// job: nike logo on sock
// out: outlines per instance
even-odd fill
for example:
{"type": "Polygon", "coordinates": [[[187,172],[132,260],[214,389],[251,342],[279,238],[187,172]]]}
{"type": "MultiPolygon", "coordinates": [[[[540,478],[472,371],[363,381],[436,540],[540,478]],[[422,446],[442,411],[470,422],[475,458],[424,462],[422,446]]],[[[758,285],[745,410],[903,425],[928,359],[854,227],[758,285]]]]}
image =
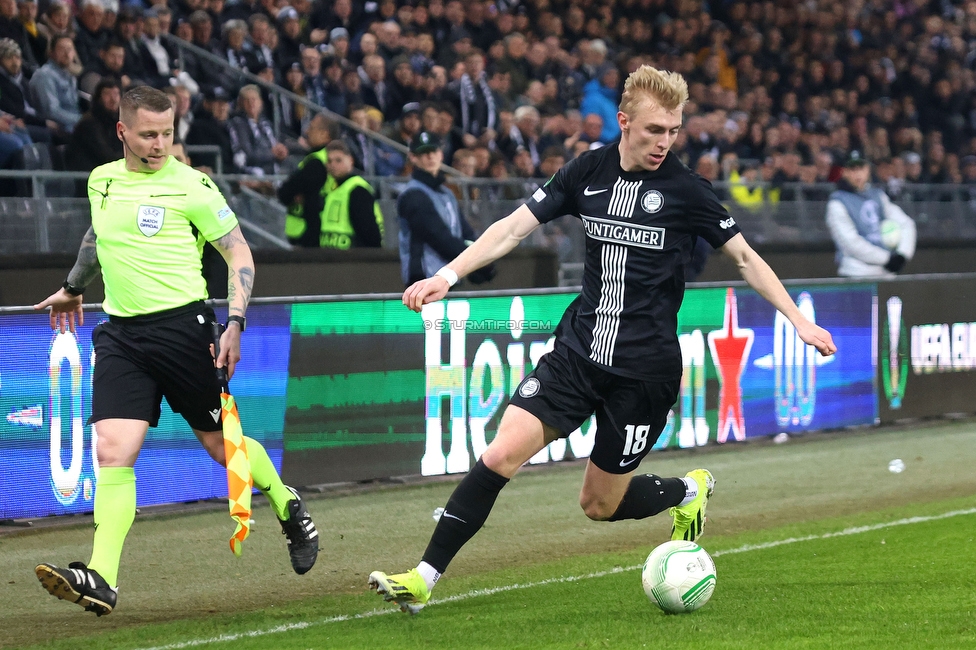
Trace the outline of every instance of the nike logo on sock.
{"type": "Polygon", "coordinates": [[[467,522],[464,520],[458,517],[453,515],[446,512],[442,513],[442,517],[446,517],[454,519],[466,524],[467,522]]]}
{"type": "Polygon", "coordinates": [[[583,191],[584,196],[590,196],[594,195],[608,191],[609,188],[607,188],[596,190],[590,190],[589,185],[583,191]]]}

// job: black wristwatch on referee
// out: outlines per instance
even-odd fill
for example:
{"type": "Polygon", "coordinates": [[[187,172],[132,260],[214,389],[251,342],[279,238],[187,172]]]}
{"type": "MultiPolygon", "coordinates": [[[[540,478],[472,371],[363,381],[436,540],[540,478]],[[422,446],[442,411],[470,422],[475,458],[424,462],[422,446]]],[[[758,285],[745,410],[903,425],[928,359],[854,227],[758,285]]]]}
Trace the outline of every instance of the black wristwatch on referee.
{"type": "Polygon", "coordinates": [[[66,280],[62,286],[65,292],[74,297],[81,296],[85,291],[86,287],[76,287],[66,280]]]}
{"type": "Polygon", "coordinates": [[[227,319],[228,324],[231,322],[235,322],[239,324],[242,333],[246,330],[246,319],[244,316],[234,315],[230,315],[227,319]]]}

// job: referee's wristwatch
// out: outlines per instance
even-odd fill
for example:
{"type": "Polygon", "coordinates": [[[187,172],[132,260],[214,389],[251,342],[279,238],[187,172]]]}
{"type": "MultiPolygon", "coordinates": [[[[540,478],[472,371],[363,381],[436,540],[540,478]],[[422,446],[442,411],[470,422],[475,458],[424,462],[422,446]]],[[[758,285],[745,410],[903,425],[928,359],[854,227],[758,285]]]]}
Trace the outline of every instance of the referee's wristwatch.
{"type": "Polygon", "coordinates": [[[246,330],[246,319],[244,316],[234,315],[230,315],[227,320],[228,324],[232,322],[236,322],[240,327],[242,333],[246,330]]]}
{"type": "Polygon", "coordinates": [[[85,291],[86,287],[77,287],[71,284],[66,280],[62,286],[65,292],[74,297],[81,296],[85,291]]]}

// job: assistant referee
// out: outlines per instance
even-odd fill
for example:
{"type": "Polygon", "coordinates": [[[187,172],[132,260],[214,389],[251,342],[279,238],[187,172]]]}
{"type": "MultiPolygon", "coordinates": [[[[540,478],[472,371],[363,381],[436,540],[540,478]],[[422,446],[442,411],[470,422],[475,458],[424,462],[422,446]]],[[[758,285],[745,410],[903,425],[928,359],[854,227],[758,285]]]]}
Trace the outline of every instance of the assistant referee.
{"type": "MultiPolygon", "coordinates": [[[[211,350],[214,313],[203,301],[208,297],[201,262],[203,244],[209,240],[227,261],[229,316],[216,364],[232,374],[240,356],[240,340],[254,280],[253,259],[235,215],[214,183],[206,176],[171,157],[175,116],[168,97],[158,90],[143,86],[130,89],[122,98],[117,132],[125,158],[96,168],[88,179],[92,224],[83,239],[77,260],[62,287],[34,309],[50,308],[50,326],[63,332],[83,323],[82,298],[85,288],[101,269],[105,288],[104,310],[111,318],[95,327],[92,337],[97,361],[94,368],[90,424],[96,424],[99,471],[94,502],[94,539],[90,563],[71,562],[66,570],[52,564],[38,564],[35,571],[44,588],[58,598],[73,601],[100,616],[112,612],[116,604],[119,563],[125,537],[134,520],[136,505],[135,462],[148,430],[158,424],[162,397],[185,419],[215,462],[225,465],[220,416],[220,395],[211,350]]],[[[318,534],[298,492],[284,485],[265,449],[255,439],[245,438],[254,484],[268,497],[287,537],[293,569],[301,575],[312,568],[318,553],[318,534]]]]}

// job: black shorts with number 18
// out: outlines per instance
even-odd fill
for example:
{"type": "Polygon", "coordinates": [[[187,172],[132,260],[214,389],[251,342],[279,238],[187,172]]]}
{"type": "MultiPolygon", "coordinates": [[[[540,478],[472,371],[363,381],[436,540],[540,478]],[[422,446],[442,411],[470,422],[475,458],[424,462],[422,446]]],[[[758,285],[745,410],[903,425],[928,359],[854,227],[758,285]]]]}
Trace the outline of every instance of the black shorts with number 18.
{"type": "Polygon", "coordinates": [[[680,380],[658,381],[643,381],[609,373],[556,340],[555,349],[541,358],[537,367],[526,376],[512,396],[509,402],[531,413],[566,437],[595,413],[597,430],[594,446],[589,459],[599,469],[612,474],[625,474],[634,471],[657,440],[667,421],[668,414],[678,395],[680,380]]]}

